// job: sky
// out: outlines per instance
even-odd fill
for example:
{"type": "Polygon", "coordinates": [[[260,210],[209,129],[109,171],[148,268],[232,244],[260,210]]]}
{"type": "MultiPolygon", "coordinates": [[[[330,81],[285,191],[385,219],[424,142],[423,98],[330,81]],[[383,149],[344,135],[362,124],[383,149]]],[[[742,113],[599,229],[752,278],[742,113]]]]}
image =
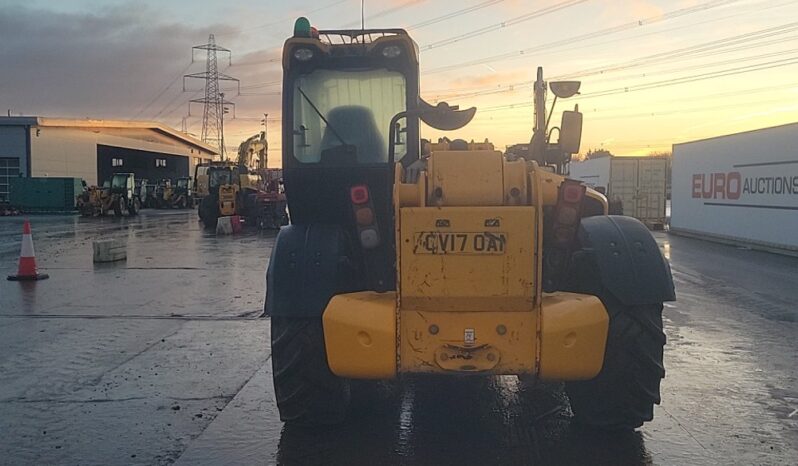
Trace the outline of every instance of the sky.
{"type": "MultiPolygon", "coordinates": [[[[533,120],[531,83],[537,66],[543,66],[546,79],[581,80],[581,95],[559,102],[554,115],[577,104],[584,115],[582,151],[605,149],[617,155],[639,155],[670,151],[671,144],[798,121],[798,0],[461,0],[365,0],[365,27],[405,27],[420,47],[422,97],[431,102],[442,101],[479,109],[471,124],[447,136],[481,141],[487,138],[499,148],[529,141],[533,120]]],[[[228,87],[225,96],[236,104],[235,118],[224,121],[228,151],[259,130],[264,113],[268,113],[269,165],[279,166],[281,78],[280,50],[297,17],[304,15],[319,29],[360,27],[360,0],[225,0],[0,0],[0,109],[18,115],[155,120],[200,135],[202,106],[187,101],[202,96],[202,80],[183,80],[181,75],[204,71],[205,56],[197,51],[192,62],[192,46],[206,43],[211,32],[219,45],[232,50],[231,56],[218,56],[222,72],[240,79],[241,91],[228,87]]],[[[435,138],[445,134],[426,128],[421,136],[435,138]]]]}

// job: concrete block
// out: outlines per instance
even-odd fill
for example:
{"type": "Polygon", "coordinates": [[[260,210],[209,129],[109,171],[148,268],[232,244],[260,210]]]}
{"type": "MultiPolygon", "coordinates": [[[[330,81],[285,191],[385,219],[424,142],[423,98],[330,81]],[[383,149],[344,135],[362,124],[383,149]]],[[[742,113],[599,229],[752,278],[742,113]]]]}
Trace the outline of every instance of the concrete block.
{"type": "Polygon", "coordinates": [[[109,239],[93,241],[93,262],[112,262],[126,259],[127,255],[126,246],[126,240],[119,238],[109,239]]]}
{"type": "Polygon", "coordinates": [[[229,235],[233,233],[233,229],[231,217],[226,216],[224,217],[219,217],[217,222],[216,231],[217,235],[229,235]]]}

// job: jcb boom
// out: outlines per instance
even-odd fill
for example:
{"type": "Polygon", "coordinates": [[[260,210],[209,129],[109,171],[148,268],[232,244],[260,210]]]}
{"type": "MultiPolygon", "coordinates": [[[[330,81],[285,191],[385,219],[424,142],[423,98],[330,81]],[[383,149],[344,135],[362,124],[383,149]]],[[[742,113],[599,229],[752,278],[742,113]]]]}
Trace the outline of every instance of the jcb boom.
{"type": "Polygon", "coordinates": [[[564,111],[558,141],[553,143],[544,100],[549,87],[559,99],[577,94],[579,82],[546,83],[539,69],[535,89],[536,121],[526,157],[505,156],[490,144],[472,144],[457,140],[420,147],[419,128],[421,122],[440,130],[456,130],[468,124],[476,110],[428,104],[419,97],[417,46],[403,29],[317,31],[300,17],[283,51],[283,169],[291,224],[279,231],[267,274],[266,310],[272,317],[272,361],[277,402],[283,421],[308,424],[341,422],[347,411],[350,379],[392,379],[401,374],[517,375],[565,383],[575,417],[583,423],[612,429],[637,427],[652,418],[663,372],[662,302],[675,298],[669,267],[647,229],[633,218],[606,216],[607,200],[600,194],[564,176],[572,153],[578,152],[582,118],[578,111],[564,111]]]}

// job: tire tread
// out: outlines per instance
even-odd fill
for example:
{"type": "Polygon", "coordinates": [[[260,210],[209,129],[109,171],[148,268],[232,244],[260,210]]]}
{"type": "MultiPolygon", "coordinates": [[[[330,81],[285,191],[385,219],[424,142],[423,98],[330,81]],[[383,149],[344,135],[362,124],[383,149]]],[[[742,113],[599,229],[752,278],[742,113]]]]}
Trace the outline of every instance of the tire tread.
{"type": "Polygon", "coordinates": [[[328,366],[321,322],[321,318],[305,318],[273,316],[271,321],[272,341],[272,359],[275,393],[282,422],[306,425],[326,425],[339,423],[344,420],[350,397],[348,382],[332,374],[328,366]]]}

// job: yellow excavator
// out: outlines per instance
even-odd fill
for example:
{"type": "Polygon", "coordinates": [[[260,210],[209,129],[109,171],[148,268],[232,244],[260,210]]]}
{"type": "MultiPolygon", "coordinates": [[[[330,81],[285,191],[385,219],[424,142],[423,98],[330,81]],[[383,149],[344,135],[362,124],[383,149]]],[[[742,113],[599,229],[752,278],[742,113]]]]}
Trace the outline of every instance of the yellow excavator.
{"type": "Polygon", "coordinates": [[[334,424],[344,420],[351,395],[349,381],[360,379],[396,379],[405,374],[464,376],[515,375],[545,381],[564,382],[576,422],[600,429],[633,429],[652,419],[654,405],[660,402],[660,381],[664,376],[662,307],[675,297],[669,266],[648,229],[632,217],[608,216],[606,197],[565,175],[572,154],[579,151],[582,117],[578,109],[563,112],[560,126],[552,127],[546,105],[546,92],[553,92],[555,102],[578,94],[579,82],[546,82],[539,67],[534,90],[534,133],[524,155],[504,154],[487,143],[469,144],[457,139],[431,144],[422,152],[419,134],[421,124],[443,131],[457,131],[472,119],[477,109],[460,110],[445,103],[432,106],[419,97],[418,47],[403,29],[317,30],[301,17],[283,48],[282,163],[291,224],[279,230],[268,267],[265,312],[271,316],[271,355],[276,399],[282,420],[294,424],[334,424]]]}

